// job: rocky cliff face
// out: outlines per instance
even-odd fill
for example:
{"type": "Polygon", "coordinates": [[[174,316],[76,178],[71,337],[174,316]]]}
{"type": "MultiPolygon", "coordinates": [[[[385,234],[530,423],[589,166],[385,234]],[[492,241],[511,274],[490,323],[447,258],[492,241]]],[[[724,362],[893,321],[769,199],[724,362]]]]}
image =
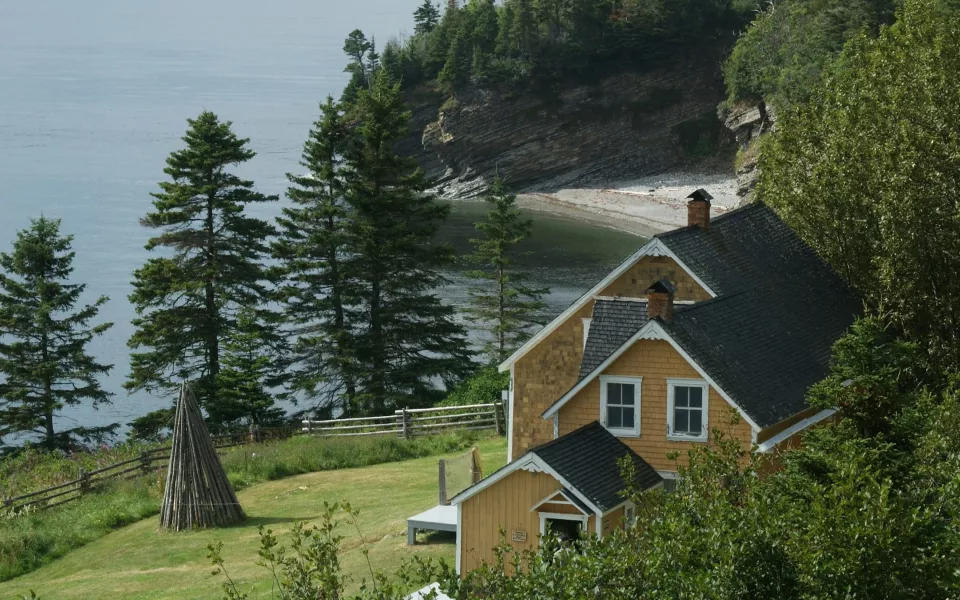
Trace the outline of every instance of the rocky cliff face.
{"type": "Polygon", "coordinates": [[[758,169],[758,162],[760,151],[760,139],[762,135],[774,129],[776,122],[776,115],[772,106],[760,102],[755,104],[742,104],[735,106],[723,115],[725,127],[735,135],[739,148],[736,170],[738,189],[738,195],[748,201],[757,184],[759,174],[758,169]]]}
{"type": "Polygon", "coordinates": [[[504,177],[514,191],[545,191],[597,181],[619,180],[664,172],[684,163],[714,154],[728,133],[716,116],[716,106],[724,97],[723,83],[715,60],[690,58],[669,62],[670,68],[611,76],[594,84],[560,89],[550,93],[509,94],[488,90],[475,90],[439,104],[437,98],[413,98],[412,138],[404,143],[404,150],[415,156],[431,177],[439,182],[439,191],[447,197],[467,197],[481,192],[496,173],[504,177]]]}

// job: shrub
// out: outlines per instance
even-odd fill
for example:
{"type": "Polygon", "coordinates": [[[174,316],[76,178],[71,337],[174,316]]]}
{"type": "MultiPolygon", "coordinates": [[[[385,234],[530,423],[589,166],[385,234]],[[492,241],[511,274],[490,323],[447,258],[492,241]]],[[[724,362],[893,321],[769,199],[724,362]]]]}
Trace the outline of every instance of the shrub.
{"type": "Polygon", "coordinates": [[[462,406],[476,404],[486,404],[500,401],[502,391],[509,387],[509,373],[499,373],[495,365],[490,365],[480,369],[473,375],[459,384],[438,406],[462,406]]]}

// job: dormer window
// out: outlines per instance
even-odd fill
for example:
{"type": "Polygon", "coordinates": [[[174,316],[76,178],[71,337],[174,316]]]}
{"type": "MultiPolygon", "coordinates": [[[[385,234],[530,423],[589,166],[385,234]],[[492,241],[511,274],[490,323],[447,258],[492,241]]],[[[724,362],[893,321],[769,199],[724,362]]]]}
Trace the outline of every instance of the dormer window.
{"type": "Polygon", "coordinates": [[[642,378],[634,377],[600,376],[601,390],[601,422],[612,434],[623,437],[638,437],[640,433],[640,407],[642,378]]]}
{"type": "Polygon", "coordinates": [[[668,403],[668,439],[679,441],[700,441],[704,442],[708,440],[708,384],[701,380],[667,379],[668,403]]]}

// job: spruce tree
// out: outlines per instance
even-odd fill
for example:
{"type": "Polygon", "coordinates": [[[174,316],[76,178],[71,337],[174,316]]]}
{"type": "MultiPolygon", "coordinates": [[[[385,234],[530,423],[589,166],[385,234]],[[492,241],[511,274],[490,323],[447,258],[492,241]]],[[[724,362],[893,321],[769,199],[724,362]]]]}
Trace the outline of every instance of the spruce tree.
{"type": "Polygon", "coordinates": [[[443,68],[438,76],[438,80],[448,92],[453,93],[469,82],[471,73],[473,69],[474,55],[471,36],[466,23],[462,23],[455,36],[448,50],[448,56],[443,68]]]}
{"type": "Polygon", "coordinates": [[[293,344],[291,384],[295,391],[317,399],[320,406],[339,408],[348,413],[355,411],[347,402],[357,394],[352,375],[353,366],[350,324],[355,320],[354,307],[358,303],[355,278],[349,273],[351,248],[348,244],[347,217],[350,207],[344,203],[344,158],[349,148],[352,132],[339,104],[328,98],[304,146],[300,163],[308,172],[300,176],[287,174],[291,185],[286,193],[294,205],[283,209],[279,222],[281,235],[274,247],[275,256],[283,263],[286,278],[284,288],[286,318],[298,340],[293,344]]]}
{"type": "Polygon", "coordinates": [[[455,309],[441,300],[435,290],[446,282],[439,270],[453,261],[452,248],[433,239],[450,211],[449,205],[440,205],[428,191],[428,181],[412,159],[396,154],[395,144],[406,136],[409,113],[404,106],[398,86],[381,73],[375,76],[372,88],[360,92],[350,115],[357,125],[358,142],[347,151],[346,198],[352,212],[348,228],[353,266],[359,288],[359,321],[352,337],[357,368],[356,401],[363,413],[384,413],[403,406],[429,405],[444,395],[440,382],[450,387],[471,371],[470,356],[463,327],[455,321],[455,309]]]}
{"type": "MultiPolygon", "coordinates": [[[[53,421],[64,407],[88,402],[93,408],[110,401],[111,394],[101,388],[97,377],[109,373],[113,366],[97,362],[86,350],[88,343],[109,329],[112,323],[91,324],[108,298],[102,295],[91,304],[76,308],[86,284],[69,283],[75,255],[71,248],[72,236],[60,235],[60,221],[41,217],[32,221],[30,228],[19,232],[11,253],[0,253],[0,391],[0,438],[11,434],[39,438],[47,448],[68,447],[75,436],[86,437],[104,432],[86,428],[58,432],[53,421]]],[[[100,430],[113,430],[114,426],[100,430]]]]}
{"type": "Polygon", "coordinates": [[[209,420],[218,423],[241,423],[263,425],[277,424],[284,419],[284,411],[274,405],[274,397],[267,388],[269,382],[273,380],[275,365],[273,355],[264,347],[254,311],[239,309],[236,318],[236,326],[223,344],[222,361],[217,383],[219,394],[217,402],[208,408],[209,420]]]}
{"type": "Polygon", "coordinates": [[[550,291],[546,288],[532,288],[525,284],[530,277],[516,268],[517,245],[532,234],[532,220],[524,218],[521,211],[516,205],[516,197],[508,193],[502,179],[497,177],[484,199],[491,207],[484,221],[475,224],[482,237],[470,240],[476,251],[467,260],[479,266],[466,273],[480,283],[470,289],[471,306],[467,313],[487,327],[490,336],[483,350],[492,362],[502,362],[526,340],[534,326],[544,323],[542,312],[545,306],[541,298],[550,291]]]}
{"type": "Polygon", "coordinates": [[[416,35],[425,35],[431,33],[436,27],[440,19],[439,5],[434,5],[431,0],[424,0],[423,4],[414,12],[414,17],[415,27],[414,31],[416,35]]]}
{"type": "Polygon", "coordinates": [[[134,350],[126,389],[171,392],[184,380],[197,380],[198,399],[209,414],[217,414],[219,376],[221,369],[221,345],[238,331],[237,313],[242,308],[252,312],[252,327],[265,352],[273,353],[278,363],[275,375],[267,385],[279,383],[283,340],[278,331],[279,316],[267,308],[275,275],[264,263],[268,255],[268,238],[276,233],[270,223],[246,215],[247,205],[277,201],[277,197],[256,193],[253,182],[242,179],[227,169],[249,161],[256,154],[246,146],[249,140],[236,137],[229,122],[221,122],[213,112],[203,112],[197,119],[189,120],[184,149],[171,152],[164,170],[171,180],[159,183],[161,191],[153,194],[155,210],[141,220],[143,226],[160,231],[146,243],[147,250],[164,250],[164,256],[153,258],[135,272],[130,299],[138,313],[133,322],[136,330],[127,344],[134,350]]]}

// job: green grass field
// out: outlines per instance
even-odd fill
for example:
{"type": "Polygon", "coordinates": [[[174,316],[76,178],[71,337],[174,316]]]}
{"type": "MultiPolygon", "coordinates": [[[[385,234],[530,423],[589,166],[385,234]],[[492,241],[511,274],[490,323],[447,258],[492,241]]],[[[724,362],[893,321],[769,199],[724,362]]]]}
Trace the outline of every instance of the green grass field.
{"type": "MultiPolygon", "coordinates": [[[[375,569],[387,573],[394,572],[404,559],[417,554],[454,560],[454,538],[437,535],[412,548],[406,546],[406,518],[437,504],[437,456],[368,467],[311,473],[253,486],[237,494],[249,518],[245,524],[231,528],[180,533],[158,532],[156,516],[119,529],[31,573],[0,584],[0,598],[7,599],[34,590],[44,600],[68,600],[116,598],[127,600],[165,599],[188,600],[212,600],[220,597],[220,576],[213,576],[206,556],[208,544],[223,540],[226,566],[242,591],[255,590],[253,597],[270,598],[270,584],[267,572],[257,565],[258,525],[273,529],[285,545],[290,526],[297,521],[314,522],[322,512],[323,502],[345,500],[361,511],[360,523],[375,569]]],[[[351,588],[358,586],[362,578],[370,579],[358,534],[343,523],[340,533],[344,538],[341,558],[344,572],[353,578],[351,588]]],[[[485,475],[505,464],[506,441],[501,438],[479,440],[485,475]]]]}

